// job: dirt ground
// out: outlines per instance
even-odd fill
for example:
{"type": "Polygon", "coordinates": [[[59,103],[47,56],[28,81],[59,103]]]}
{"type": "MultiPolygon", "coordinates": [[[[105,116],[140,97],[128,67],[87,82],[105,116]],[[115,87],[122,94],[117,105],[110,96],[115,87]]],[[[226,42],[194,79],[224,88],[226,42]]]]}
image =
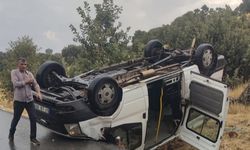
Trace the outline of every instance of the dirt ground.
{"type": "MultiPolygon", "coordinates": [[[[229,112],[227,118],[226,125],[221,145],[220,144],[220,149],[223,150],[245,150],[249,149],[250,150],[250,105],[247,106],[242,104],[236,103],[232,104],[230,104],[229,108],[229,112]]],[[[195,148],[185,143],[178,139],[174,139],[176,140],[172,141],[167,145],[159,149],[164,150],[196,150],[195,148]]],[[[12,98],[7,95],[11,95],[11,94],[2,89],[0,89],[0,109],[8,111],[12,111],[12,98]]],[[[24,116],[28,113],[24,112],[24,116]]]]}
{"type": "Polygon", "coordinates": [[[242,104],[234,104],[230,106],[229,113],[227,119],[225,131],[222,141],[221,148],[223,150],[250,150],[250,106],[245,106],[242,104]]]}

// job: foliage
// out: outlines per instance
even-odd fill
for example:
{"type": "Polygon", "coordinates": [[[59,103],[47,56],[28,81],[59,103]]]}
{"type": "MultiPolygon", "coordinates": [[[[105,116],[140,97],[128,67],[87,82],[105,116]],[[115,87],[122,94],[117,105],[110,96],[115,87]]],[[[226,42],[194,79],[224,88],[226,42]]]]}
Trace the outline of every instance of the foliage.
{"type": "Polygon", "coordinates": [[[225,80],[228,86],[232,88],[236,88],[235,87],[244,83],[243,78],[242,76],[239,76],[239,69],[236,69],[234,72],[233,76],[230,77],[229,75],[226,75],[225,80]]]}
{"type": "Polygon", "coordinates": [[[69,45],[68,46],[63,48],[62,51],[62,56],[67,64],[71,65],[79,56],[79,55],[82,50],[81,51],[81,46],[69,45]]]}
{"type": "MultiPolygon", "coordinates": [[[[95,8],[94,17],[91,17],[92,12],[91,11],[89,3],[85,1],[83,8],[78,6],[77,10],[82,19],[82,21],[79,26],[79,32],[76,27],[70,24],[70,28],[75,36],[74,41],[81,43],[82,47],[80,50],[79,57],[76,61],[80,68],[85,71],[93,68],[118,62],[127,58],[127,45],[130,38],[127,34],[129,30],[129,28],[125,31],[121,29],[121,23],[116,21],[119,19],[119,15],[122,11],[122,8],[114,4],[113,0],[103,0],[103,4],[95,4],[94,7],[95,8]]],[[[69,59],[76,56],[71,56],[69,57],[65,57],[65,60],[72,64],[69,59]]],[[[79,51],[75,49],[73,53],[79,51]]],[[[64,53],[69,53],[65,49],[64,53]]],[[[67,49],[70,49],[69,46],[67,49]]],[[[68,54],[73,55],[75,54],[68,54]]]]}
{"type": "Polygon", "coordinates": [[[142,56],[143,52],[142,49],[144,48],[145,44],[146,43],[151,39],[148,39],[148,33],[144,31],[138,30],[136,32],[135,30],[134,36],[132,38],[132,44],[133,42],[132,48],[135,53],[135,55],[139,57],[142,56]]]}
{"type": "Polygon", "coordinates": [[[45,50],[45,53],[49,55],[52,55],[53,51],[53,50],[49,48],[45,50]]]}
{"type": "Polygon", "coordinates": [[[82,70],[79,66],[78,68],[79,65],[77,61],[78,61],[83,58],[80,57],[80,55],[83,50],[82,48],[84,47],[81,46],[72,45],[68,45],[68,46],[63,48],[62,51],[62,56],[64,63],[66,66],[66,71],[69,76],[72,76],[81,72],[83,69],[82,70]]]}
{"type": "Polygon", "coordinates": [[[1,59],[0,64],[0,72],[3,71],[6,65],[6,63],[4,61],[6,57],[6,53],[4,53],[0,51],[0,61],[1,59]]]}
{"type": "Polygon", "coordinates": [[[240,13],[250,13],[250,0],[242,0],[243,2],[234,10],[240,13]]]}

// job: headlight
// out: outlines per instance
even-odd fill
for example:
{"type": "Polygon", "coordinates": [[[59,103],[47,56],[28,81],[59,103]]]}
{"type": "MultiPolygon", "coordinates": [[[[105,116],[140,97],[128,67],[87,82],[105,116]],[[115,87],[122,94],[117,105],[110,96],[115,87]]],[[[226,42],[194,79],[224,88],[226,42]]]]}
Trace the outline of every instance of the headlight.
{"type": "Polygon", "coordinates": [[[78,136],[82,134],[79,124],[64,124],[65,127],[69,135],[74,136],[78,136]]]}

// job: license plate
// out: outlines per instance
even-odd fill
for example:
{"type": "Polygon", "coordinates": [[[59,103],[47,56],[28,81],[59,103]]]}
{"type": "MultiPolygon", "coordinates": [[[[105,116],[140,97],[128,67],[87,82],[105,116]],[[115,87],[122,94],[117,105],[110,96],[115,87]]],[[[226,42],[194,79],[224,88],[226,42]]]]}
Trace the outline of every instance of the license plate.
{"type": "Polygon", "coordinates": [[[35,104],[35,109],[42,112],[49,114],[49,108],[42,106],[38,104],[35,104]]]}

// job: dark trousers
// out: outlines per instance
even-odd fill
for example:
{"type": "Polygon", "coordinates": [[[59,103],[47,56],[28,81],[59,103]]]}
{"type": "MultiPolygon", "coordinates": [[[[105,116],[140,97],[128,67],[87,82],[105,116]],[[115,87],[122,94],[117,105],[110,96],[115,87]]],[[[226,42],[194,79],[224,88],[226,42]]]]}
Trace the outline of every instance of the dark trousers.
{"type": "Polygon", "coordinates": [[[27,111],[29,116],[30,124],[30,138],[33,139],[31,138],[36,138],[36,129],[37,131],[36,122],[36,118],[34,102],[33,101],[31,102],[24,102],[14,101],[14,113],[13,118],[11,124],[10,130],[9,132],[9,136],[14,136],[15,130],[16,132],[16,127],[20,119],[22,113],[24,109],[24,107],[27,111]]]}

